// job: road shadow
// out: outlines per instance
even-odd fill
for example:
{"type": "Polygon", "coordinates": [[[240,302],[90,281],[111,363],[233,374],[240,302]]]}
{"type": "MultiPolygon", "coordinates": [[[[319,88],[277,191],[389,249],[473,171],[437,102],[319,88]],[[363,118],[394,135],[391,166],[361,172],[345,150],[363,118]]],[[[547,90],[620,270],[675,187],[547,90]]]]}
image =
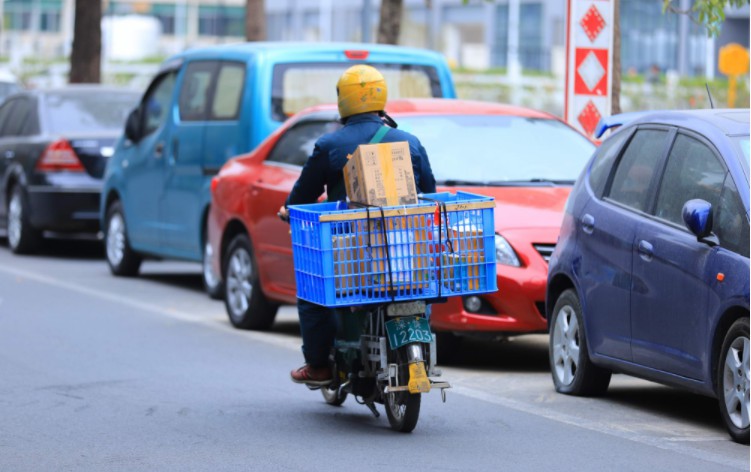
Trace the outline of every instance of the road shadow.
{"type": "Polygon", "coordinates": [[[549,372],[548,347],[548,335],[529,335],[513,337],[502,341],[496,341],[466,338],[460,340],[449,359],[443,360],[439,359],[439,365],[450,367],[466,367],[480,370],[514,372],[549,372]]]}
{"type": "Polygon", "coordinates": [[[166,273],[150,272],[148,273],[140,274],[139,277],[156,283],[189,290],[199,293],[204,293],[203,283],[201,274],[185,273],[166,273]]]}
{"type": "MultiPolygon", "coordinates": [[[[73,238],[45,237],[36,253],[22,256],[24,257],[41,257],[61,259],[93,260],[104,259],[105,253],[103,243],[97,239],[91,238],[73,238]]],[[[0,237],[0,246],[10,251],[6,237],[0,237]]]]}
{"type": "Polygon", "coordinates": [[[718,431],[724,431],[724,425],[721,419],[718,402],[716,399],[658,384],[649,383],[636,385],[611,385],[606,394],[599,399],[603,401],[612,402],[644,411],[678,420],[689,422],[700,426],[718,429],[718,431]]]}

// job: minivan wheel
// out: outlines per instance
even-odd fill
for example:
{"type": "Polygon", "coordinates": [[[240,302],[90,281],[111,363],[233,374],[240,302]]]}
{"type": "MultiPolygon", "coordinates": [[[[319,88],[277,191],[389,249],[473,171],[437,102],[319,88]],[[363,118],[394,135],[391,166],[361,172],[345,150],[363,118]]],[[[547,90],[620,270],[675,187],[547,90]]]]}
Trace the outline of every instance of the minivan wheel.
{"type": "Polygon", "coordinates": [[[42,232],[32,226],[29,219],[29,205],[21,187],[17,185],[13,187],[8,205],[7,214],[7,237],[9,246],[12,251],[17,254],[29,254],[35,252],[39,248],[42,238],[42,232]]]}
{"type": "Polygon", "coordinates": [[[266,330],[270,328],[274,321],[278,307],[266,298],[261,289],[258,268],[248,236],[244,234],[239,234],[233,238],[226,253],[223,265],[225,288],[225,305],[230,321],[235,328],[253,330],[266,330]]]}
{"type": "Polygon", "coordinates": [[[717,389],[722,418],[730,435],[735,442],[749,444],[749,319],[745,317],[736,321],[730,328],[725,336],[719,360],[717,389]]]}
{"type": "Polygon", "coordinates": [[[595,365],[590,360],[587,349],[587,342],[583,323],[581,305],[578,297],[574,290],[569,289],[563,292],[556,301],[551,322],[549,357],[552,376],[556,390],[560,393],[576,395],[598,395],[603,393],[607,390],[611,376],[611,372],[595,365]]]}
{"type": "Polygon", "coordinates": [[[112,274],[119,276],[133,276],[137,275],[143,258],[131,248],[128,240],[124,216],[121,203],[115,200],[108,209],[105,224],[105,245],[107,262],[112,274]]]}
{"type": "Polygon", "coordinates": [[[203,276],[203,285],[206,292],[210,298],[218,300],[223,298],[224,292],[224,285],[220,276],[212,269],[211,261],[213,254],[213,249],[210,243],[208,241],[204,244],[203,259],[203,268],[202,272],[203,276]]]}

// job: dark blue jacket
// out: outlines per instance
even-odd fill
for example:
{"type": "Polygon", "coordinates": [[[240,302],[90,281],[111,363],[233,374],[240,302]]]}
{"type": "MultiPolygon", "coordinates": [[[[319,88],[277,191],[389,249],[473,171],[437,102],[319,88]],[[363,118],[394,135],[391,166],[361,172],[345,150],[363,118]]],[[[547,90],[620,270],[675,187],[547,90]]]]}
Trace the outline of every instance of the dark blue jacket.
{"type": "MultiPolygon", "coordinates": [[[[344,200],[346,196],[342,170],[347,161],[347,155],[353,153],[360,144],[368,144],[383,123],[380,117],[374,114],[367,113],[350,117],[341,129],[323,136],[316,142],[312,155],[308,159],[287,200],[287,204],[302,204],[315,203],[326,189],[329,201],[344,200]]],[[[435,179],[431,169],[426,151],[415,136],[398,129],[390,129],[380,142],[408,141],[409,145],[416,186],[418,193],[432,193],[436,191],[435,179]]]]}

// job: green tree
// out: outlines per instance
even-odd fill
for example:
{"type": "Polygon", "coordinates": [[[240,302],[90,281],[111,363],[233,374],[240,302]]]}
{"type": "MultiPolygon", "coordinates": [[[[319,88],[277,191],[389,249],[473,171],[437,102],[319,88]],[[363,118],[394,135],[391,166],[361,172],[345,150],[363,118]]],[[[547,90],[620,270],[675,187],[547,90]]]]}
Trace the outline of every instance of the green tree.
{"type": "Polygon", "coordinates": [[[694,0],[693,6],[689,9],[682,9],[675,5],[676,0],[663,0],[663,13],[668,12],[687,15],[695,22],[704,26],[707,30],[708,36],[715,37],[719,35],[721,26],[725,19],[725,11],[726,7],[740,7],[749,4],[749,0],[694,0]]]}

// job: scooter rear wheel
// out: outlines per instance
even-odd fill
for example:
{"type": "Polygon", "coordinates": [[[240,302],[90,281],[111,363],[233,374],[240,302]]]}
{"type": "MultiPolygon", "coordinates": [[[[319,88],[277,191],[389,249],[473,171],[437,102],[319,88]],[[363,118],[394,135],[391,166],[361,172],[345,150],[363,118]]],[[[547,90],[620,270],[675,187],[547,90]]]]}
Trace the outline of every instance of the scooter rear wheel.
{"type": "MultiPolygon", "coordinates": [[[[385,394],[384,404],[389,422],[392,429],[399,432],[409,433],[416,427],[419,416],[421,400],[421,393],[412,394],[407,391],[401,391],[385,394]]],[[[399,348],[396,353],[396,361],[399,367],[399,379],[409,379],[408,359],[404,348],[399,348]]]]}

